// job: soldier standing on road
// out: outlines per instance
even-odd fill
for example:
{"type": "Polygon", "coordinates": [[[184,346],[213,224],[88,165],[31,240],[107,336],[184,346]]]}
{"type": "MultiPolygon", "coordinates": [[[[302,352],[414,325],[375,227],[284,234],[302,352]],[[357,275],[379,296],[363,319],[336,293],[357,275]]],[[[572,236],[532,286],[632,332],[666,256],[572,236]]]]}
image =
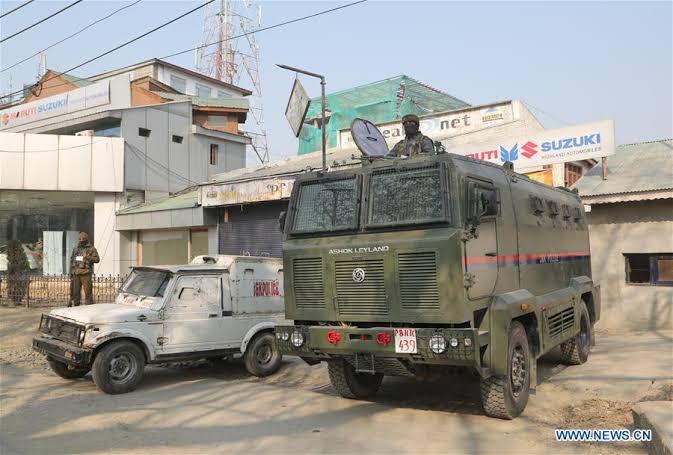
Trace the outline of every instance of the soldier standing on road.
{"type": "Polygon", "coordinates": [[[79,242],[72,252],[70,261],[71,271],[71,302],[70,306],[79,306],[81,297],[81,288],[84,287],[85,299],[85,305],[93,304],[93,287],[92,282],[93,264],[100,261],[98,253],[94,246],[89,241],[88,233],[81,231],[78,238],[79,242]]]}
{"type": "Polygon", "coordinates": [[[434,143],[430,138],[422,134],[419,130],[420,121],[418,116],[409,113],[402,118],[402,123],[405,133],[405,138],[397,143],[390,152],[388,156],[397,157],[404,155],[408,157],[421,156],[425,154],[431,154],[435,152],[434,143]]]}

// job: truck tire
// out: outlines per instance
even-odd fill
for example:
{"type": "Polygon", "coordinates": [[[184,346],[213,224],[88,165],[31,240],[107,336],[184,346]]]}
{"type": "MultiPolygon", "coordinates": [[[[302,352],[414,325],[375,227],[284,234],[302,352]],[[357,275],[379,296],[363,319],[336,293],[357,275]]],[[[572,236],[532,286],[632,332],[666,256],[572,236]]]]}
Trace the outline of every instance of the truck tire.
{"type": "Polygon", "coordinates": [[[582,300],[580,308],[580,330],[578,334],[571,339],[564,342],[560,345],[561,351],[561,363],[568,365],[579,365],[585,363],[588,358],[593,334],[589,314],[585,302],[582,300]]]}
{"type": "Polygon", "coordinates": [[[89,368],[69,368],[67,364],[56,360],[51,359],[47,359],[49,365],[53,372],[62,378],[72,380],[81,378],[85,376],[90,370],[89,368]]]}
{"type": "Polygon", "coordinates": [[[274,335],[270,332],[263,332],[255,336],[247,346],[244,358],[245,367],[250,374],[259,377],[265,377],[277,372],[281,365],[282,360],[282,356],[276,344],[274,335]]]}
{"type": "Polygon", "coordinates": [[[521,414],[526,406],[529,397],[530,375],[530,352],[526,332],[521,322],[513,321],[510,327],[508,339],[507,364],[508,375],[504,376],[493,376],[481,380],[480,389],[483,408],[487,416],[510,420],[521,414]]]}
{"type": "Polygon", "coordinates": [[[97,354],[93,363],[92,374],[95,383],[100,390],[109,394],[118,394],[130,392],[136,388],[143,378],[145,362],[145,357],[143,351],[135,343],[125,340],[120,340],[111,342],[103,347],[97,354]]]}
{"type": "Polygon", "coordinates": [[[357,373],[352,365],[343,359],[332,359],[328,361],[328,372],[331,383],[340,396],[351,399],[366,399],[376,394],[382,382],[384,374],[378,373],[374,374],[362,373],[357,373]]]}

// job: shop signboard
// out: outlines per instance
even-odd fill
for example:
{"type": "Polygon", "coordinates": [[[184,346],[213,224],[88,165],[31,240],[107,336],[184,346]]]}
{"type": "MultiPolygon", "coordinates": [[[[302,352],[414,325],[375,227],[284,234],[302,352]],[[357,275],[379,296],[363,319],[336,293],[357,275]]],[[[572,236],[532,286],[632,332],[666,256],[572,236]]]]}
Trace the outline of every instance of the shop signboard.
{"type": "MultiPolygon", "coordinates": [[[[462,134],[468,133],[517,120],[514,112],[513,103],[509,101],[507,102],[469,108],[440,113],[435,113],[425,116],[420,116],[420,131],[435,140],[439,140],[462,134]]],[[[390,149],[400,140],[404,138],[404,133],[401,120],[392,122],[376,124],[390,149]]],[[[354,148],[355,144],[349,128],[339,131],[338,142],[338,148],[354,148]]]]}
{"type": "Polygon", "coordinates": [[[246,203],[285,199],[290,197],[294,182],[294,178],[271,178],[244,182],[207,185],[201,187],[201,204],[206,207],[232,205],[246,203]]]}
{"type": "Polygon", "coordinates": [[[296,137],[300,136],[299,135],[309,107],[310,100],[306,91],[298,79],[295,79],[292,91],[286,107],[285,115],[296,137]]]}
{"type": "Polygon", "coordinates": [[[507,138],[481,143],[452,146],[450,152],[499,164],[509,161],[513,163],[515,169],[523,169],[558,163],[600,158],[615,154],[614,123],[611,119],[597,122],[581,124],[563,128],[540,131],[526,136],[507,138]]]}
{"type": "Polygon", "coordinates": [[[110,81],[103,81],[94,84],[64,93],[27,103],[17,105],[0,111],[0,130],[14,127],[57,116],[92,108],[110,103],[110,81]]]}

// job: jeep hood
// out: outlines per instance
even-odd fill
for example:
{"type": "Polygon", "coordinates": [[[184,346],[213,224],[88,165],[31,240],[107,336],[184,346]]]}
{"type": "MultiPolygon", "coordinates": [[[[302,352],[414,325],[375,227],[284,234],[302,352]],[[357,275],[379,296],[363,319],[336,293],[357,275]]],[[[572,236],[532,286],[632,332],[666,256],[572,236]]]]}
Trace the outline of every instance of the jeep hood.
{"type": "Polygon", "coordinates": [[[147,321],[159,320],[159,314],[154,310],[127,305],[117,304],[95,304],[91,305],[53,309],[50,313],[51,315],[70,320],[81,324],[102,323],[139,322],[138,317],[143,314],[147,321]]]}

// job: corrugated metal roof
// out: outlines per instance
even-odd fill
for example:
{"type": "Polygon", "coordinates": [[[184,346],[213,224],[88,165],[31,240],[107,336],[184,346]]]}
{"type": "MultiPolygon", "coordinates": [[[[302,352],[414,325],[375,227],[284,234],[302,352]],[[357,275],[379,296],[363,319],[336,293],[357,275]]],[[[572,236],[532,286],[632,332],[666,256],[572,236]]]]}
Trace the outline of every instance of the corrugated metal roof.
{"type": "Polygon", "coordinates": [[[602,180],[600,163],[586,173],[573,187],[579,191],[580,196],[596,196],[600,195],[633,193],[669,189],[673,188],[673,139],[664,140],[624,145],[617,146],[615,155],[607,157],[607,180],[602,180]]]}
{"type": "MultiPolygon", "coordinates": [[[[263,164],[252,167],[243,168],[227,172],[214,175],[211,179],[210,183],[230,183],[239,181],[284,175],[296,174],[304,172],[309,172],[321,169],[322,165],[322,152],[315,152],[286,159],[263,164]]],[[[328,168],[339,168],[357,165],[360,165],[361,160],[351,158],[354,154],[357,158],[362,154],[355,148],[343,150],[339,149],[327,153],[326,161],[328,168]]]]}
{"type": "Polygon", "coordinates": [[[193,190],[183,193],[171,196],[166,198],[125,209],[119,210],[116,214],[123,215],[168,210],[193,208],[198,206],[198,189],[193,189],[193,190]]]}
{"type": "Polygon", "coordinates": [[[193,105],[208,107],[216,107],[238,109],[249,109],[249,101],[246,99],[241,97],[219,98],[202,98],[194,96],[160,91],[154,91],[152,92],[166,99],[169,99],[175,101],[191,101],[193,105]]]}

